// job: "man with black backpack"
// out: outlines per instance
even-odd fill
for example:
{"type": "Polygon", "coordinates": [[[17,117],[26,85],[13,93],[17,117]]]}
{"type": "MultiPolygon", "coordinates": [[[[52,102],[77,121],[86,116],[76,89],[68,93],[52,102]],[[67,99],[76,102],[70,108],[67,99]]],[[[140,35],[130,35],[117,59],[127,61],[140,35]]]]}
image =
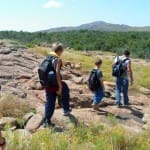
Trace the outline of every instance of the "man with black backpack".
{"type": "Polygon", "coordinates": [[[88,82],[89,89],[94,93],[93,103],[92,105],[95,110],[97,110],[99,108],[99,104],[104,96],[104,86],[102,78],[103,77],[102,72],[100,69],[100,68],[102,64],[102,60],[100,59],[96,59],[95,64],[95,68],[91,70],[91,71],[88,82]]]}
{"type": "Polygon", "coordinates": [[[51,127],[55,125],[51,122],[51,118],[53,115],[55,108],[56,97],[58,96],[61,97],[63,109],[64,109],[64,114],[65,116],[69,115],[71,111],[69,103],[70,97],[69,93],[70,93],[69,89],[66,83],[62,82],[62,79],[60,71],[62,66],[62,61],[60,57],[61,56],[63,52],[63,48],[61,44],[56,44],[53,44],[52,48],[53,52],[51,52],[48,56],[42,63],[40,66],[38,71],[41,85],[45,88],[46,94],[45,114],[43,125],[44,129],[47,125],[51,127]]]}
{"type": "Polygon", "coordinates": [[[130,54],[131,53],[127,50],[126,49],[123,56],[117,56],[115,59],[115,63],[114,61],[112,74],[115,78],[116,76],[116,103],[117,107],[120,107],[122,105],[121,100],[121,92],[123,92],[124,104],[124,106],[128,106],[129,104],[128,90],[129,84],[129,78],[130,76],[131,85],[133,84],[134,78],[133,80],[133,75],[131,65],[130,54]]]}

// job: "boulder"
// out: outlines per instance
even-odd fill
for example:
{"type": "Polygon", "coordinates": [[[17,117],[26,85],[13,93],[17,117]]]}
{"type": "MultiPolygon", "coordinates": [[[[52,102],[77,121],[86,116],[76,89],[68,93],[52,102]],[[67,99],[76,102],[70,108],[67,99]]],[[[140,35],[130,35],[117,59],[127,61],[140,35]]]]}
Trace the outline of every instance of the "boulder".
{"type": "Polygon", "coordinates": [[[72,69],[71,74],[77,77],[81,77],[82,75],[81,71],[77,70],[73,70],[72,69]]]}
{"type": "Polygon", "coordinates": [[[37,67],[33,69],[33,73],[35,74],[39,73],[38,72],[39,67],[37,67]]]}
{"type": "Polygon", "coordinates": [[[115,87],[109,86],[105,84],[105,90],[110,92],[114,92],[115,89],[113,88],[115,87]]]}
{"type": "Polygon", "coordinates": [[[36,108],[36,113],[37,113],[43,116],[44,114],[45,108],[44,110],[44,105],[41,105],[36,108]]]}
{"type": "Polygon", "coordinates": [[[41,82],[35,82],[35,85],[34,90],[43,90],[43,88],[40,83],[41,82]]]}
{"type": "Polygon", "coordinates": [[[68,73],[70,72],[63,72],[62,75],[62,79],[64,80],[68,80],[72,78],[71,74],[68,73]]]}
{"type": "Polygon", "coordinates": [[[21,98],[26,98],[27,97],[27,93],[25,91],[18,88],[11,87],[9,86],[5,86],[4,88],[3,86],[3,91],[6,91],[7,94],[11,94],[16,95],[21,98]]]}
{"type": "Polygon", "coordinates": [[[52,121],[56,123],[58,126],[63,127],[66,129],[72,129],[76,126],[78,125],[78,120],[75,116],[71,114],[68,116],[63,116],[61,110],[59,109],[57,110],[56,110],[52,119],[52,121]]]}
{"type": "Polygon", "coordinates": [[[146,123],[148,124],[143,125],[143,129],[148,130],[150,131],[150,123],[146,123]]]}
{"type": "Polygon", "coordinates": [[[90,94],[79,94],[81,95],[73,93],[72,93],[70,98],[71,100],[71,106],[75,108],[90,108],[92,107],[91,103],[92,105],[93,96],[90,92],[90,94]]]}
{"type": "Polygon", "coordinates": [[[150,123],[150,113],[145,113],[143,118],[143,122],[148,123],[150,123]]]}
{"type": "Polygon", "coordinates": [[[42,115],[38,114],[34,114],[36,115],[32,116],[30,120],[28,121],[26,126],[25,129],[29,131],[34,132],[39,128],[43,120],[43,119],[42,115]]]}
{"type": "Polygon", "coordinates": [[[22,74],[18,75],[19,76],[15,79],[31,79],[33,75],[31,74],[22,74]]]}
{"type": "Polygon", "coordinates": [[[2,117],[0,120],[0,128],[4,128],[6,124],[7,125],[10,125],[12,128],[12,126],[16,126],[17,124],[17,119],[16,118],[6,117],[2,117]]]}
{"type": "Polygon", "coordinates": [[[23,120],[26,122],[35,114],[31,112],[29,113],[28,113],[23,116],[23,120]]]}
{"type": "Polygon", "coordinates": [[[0,54],[7,54],[11,53],[11,50],[8,48],[3,48],[1,49],[0,50],[0,54]]]}
{"type": "Polygon", "coordinates": [[[87,76],[83,76],[83,84],[88,84],[88,81],[89,77],[87,76]]]}
{"type": "Polygon", "coordinates": [[[75,69],[80,70],[82,68],[81,63],[77,63],[79,64],[75,64],[74,67],[75,69]]]}
{"type": "Polygon", "coordinates": [[[104,85],[112,87],[115,87],[115,83],[113,82],[104,81],[104,85]]]}
{"type": "Polygon", "coordinates": [[[43,88],[40,83],[41,82],[36,81],[32,79],[28,81],[24,84],[24,87],[28,90],[43,90],[43,88]]]}
{"type": "Polygon", "coordinates": [[[82,84],[83,82],[83,77],[75,77],[75,75],[72,79],[72,81],[76,84],[82,84]]]}
{"type": "Polygon", "coordinates": [[[0,65],[5,66],[13,66],[15,64],[13,62],[3,61],[1,63],[0,61],[0,65]]]}
{"type": "Polygon", "coordinates": [[[143,87],[140,87],[139,90],[140,92],[146,95],[150,95],[150,90],[143,87]]]}
{"type": "Polygon", "coordinates": [[[64,62],[64,66],[67,67],[71,67],[71,62],[67,61],[68,62],[64,62]]]}

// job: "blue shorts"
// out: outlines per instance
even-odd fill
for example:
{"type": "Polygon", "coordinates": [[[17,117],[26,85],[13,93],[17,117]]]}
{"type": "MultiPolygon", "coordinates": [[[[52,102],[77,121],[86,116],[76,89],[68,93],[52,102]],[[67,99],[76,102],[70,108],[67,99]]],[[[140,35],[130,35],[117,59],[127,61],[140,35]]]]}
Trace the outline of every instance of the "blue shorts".
{"type": "Polygon", "coordinates": [[[93,101],[95,105],[96,103],[96,105],[100,103],[104,96],[104,91],[101,89],[96,89],[98,90],[94,91],[94,96],[93,101]]]}

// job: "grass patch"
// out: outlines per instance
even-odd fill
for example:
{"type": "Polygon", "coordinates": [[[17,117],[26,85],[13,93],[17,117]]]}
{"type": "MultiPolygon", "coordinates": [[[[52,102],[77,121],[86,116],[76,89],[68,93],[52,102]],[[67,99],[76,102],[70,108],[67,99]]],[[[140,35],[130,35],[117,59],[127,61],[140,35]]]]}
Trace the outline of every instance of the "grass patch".
{"type": "Polygon", "coordinates": [[[85,73],[89,73],[92,68],[94,68],[94,62],[97,57],[100,57],[102,59],[103,61],[102,68],[104,76],[104,80],[111,81],[113,81],[113,77],[111,75],[111,67],[110,67],[112,63],[111,60],[107,60],[102,58],[102,55],[101,57],[100,56],[96,56],[92,57],[93,56],[87,56],[82,53],[83,52],[75,51],[65,51],[62,57],[64,59],[62,60],[70,61],[74,63],[81,63],[82,65],[82,72],[85,73]]]}
{"type": "Polygon", "coordinates": [[[32,52],[38,54],[41,56],[47,56],[48,54],[49,49],[44,47],[40,47],[36,46],[37,47],[31,48],[27,51],[32,52]]]}
{"type": "Polygon", "coordinates": [[[149,150],[150,146],[150,138],[148,133],[146,134],[132,134],[117,126],[107,129],[103,128],[100,126],[93,126],[89,127],[81,126],[79,127],[65,132],[61,134],[56,133],[48,129],[39,131],[31,136],[27,136],[23,135],[21,137],[16,133],[8,132],[6,133],[6,137],[8,142],[7,145],[7,149],[10,150],[14,149],[17,150],[78,150],[76,149],[85,150],[137,150],[149,150]]]}
{"type": "Polygon", "coordinates": [[[27,102],[21,100],[14,96],[10,95],[2,95],[0,98],[0,114],[4,117],[15,117],[17,118],[21,117],[25,114],[31,110],[31,109],[27,103],[27,102]]]}
{"type": "Polygon", "coordinates": [[[150,66],[146,66],[142,65],[144,66],[138,65],[133,64],[133,71],[135,79],[135,86],[134,84],[135,87],[142,86],[146,88],[150,89],[150,68],[149,70],[150,66]]]}

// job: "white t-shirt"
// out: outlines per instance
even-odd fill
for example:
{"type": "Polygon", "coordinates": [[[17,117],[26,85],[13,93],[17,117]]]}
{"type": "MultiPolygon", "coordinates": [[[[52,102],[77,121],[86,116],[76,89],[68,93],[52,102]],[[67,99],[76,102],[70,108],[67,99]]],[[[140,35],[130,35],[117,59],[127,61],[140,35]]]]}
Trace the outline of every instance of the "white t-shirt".
{"type": "MultiPolygon", "coordinates": [[[[114,62],[115,64],[118,60],[118,59],[122,61],[123,61],[128,58],[124,55],[123,55],[121,56],[116,57],[114,62]]],[[[127,60],[124,62],[126,69],[128,65],[131,61],[129,57],[128,60],[127,60]]],[[[128,78],[128,74],[127,69],[126,71],[123,75],[122,77],[127,78],[128,78]]]]}

